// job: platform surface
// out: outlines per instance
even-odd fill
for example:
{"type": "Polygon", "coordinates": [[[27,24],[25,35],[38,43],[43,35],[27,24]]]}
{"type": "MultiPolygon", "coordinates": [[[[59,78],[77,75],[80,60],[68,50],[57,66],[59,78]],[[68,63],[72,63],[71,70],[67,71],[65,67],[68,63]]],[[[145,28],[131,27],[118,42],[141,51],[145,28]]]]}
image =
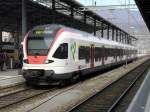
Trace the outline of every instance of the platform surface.
{"type": "Polygon", "coordinates": [[[150,112],[150,69],[148,73],[147,74],[147,75],[144,80],[140,88],[133,99],[127,110],[127,112],[150,112]]]}
{"type": "Polygon", "coordinates": [[[8,70],[10,69],[4,71],[0,71],[0,88],[4,88],[10,86],[20,83],[24,82],[24,80],[22,76],[23,75],[18,74],[18,70],[17,69],[15,70],[8,70]]]}

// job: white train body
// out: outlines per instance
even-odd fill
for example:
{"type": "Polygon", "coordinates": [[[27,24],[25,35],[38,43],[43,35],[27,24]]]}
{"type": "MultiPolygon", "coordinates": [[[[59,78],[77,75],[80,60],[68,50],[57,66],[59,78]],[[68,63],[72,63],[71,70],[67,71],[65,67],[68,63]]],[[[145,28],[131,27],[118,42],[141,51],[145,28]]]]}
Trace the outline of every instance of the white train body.
{"type": "Polygon", "coordinates": [[[45,25],[41,26],[36,27],[28,33],[24,39],[23,44],[24,57],[23,70],[24,76],[27,81],[44,82],[48,83],[52,81],[58,81],[66,79],[70,79],[76,74],[85,74],[102,69],[109,66],[113,66],[118,64],[125,63],[125,61],[130,61],[136,58],[136,53],[137,51],[135,47],[128,45],[116,42],[110,40],[106,40],[101,38],[94,37],[93,35],[73,29],[58,25],[45,25]]]}

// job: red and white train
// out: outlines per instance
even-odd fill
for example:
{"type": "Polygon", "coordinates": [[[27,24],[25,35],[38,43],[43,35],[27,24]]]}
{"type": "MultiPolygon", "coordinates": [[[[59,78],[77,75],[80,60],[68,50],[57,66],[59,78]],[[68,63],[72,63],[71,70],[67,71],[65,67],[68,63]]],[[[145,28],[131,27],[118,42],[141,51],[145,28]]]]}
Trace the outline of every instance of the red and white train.
{"type": "Polygon", "coordinates": [[[76,79],[82,75],[86,74],[103,69],[107,67],[113,66],[119,64],[127,62],[125,61],[130,61],[136,58],[137,49],[133,46],[101,38],[94,37],[93,35],[77,30],[60,25],[56,25],[52,24],[53,25],[43,25],[34,27],[25,37],[23,43],[23,50],[24,54],[23,65],[23,75],[26,80],[27,83],[34,84],[51,84],[55,82],[62,83],[66,81],[76,79]]]}

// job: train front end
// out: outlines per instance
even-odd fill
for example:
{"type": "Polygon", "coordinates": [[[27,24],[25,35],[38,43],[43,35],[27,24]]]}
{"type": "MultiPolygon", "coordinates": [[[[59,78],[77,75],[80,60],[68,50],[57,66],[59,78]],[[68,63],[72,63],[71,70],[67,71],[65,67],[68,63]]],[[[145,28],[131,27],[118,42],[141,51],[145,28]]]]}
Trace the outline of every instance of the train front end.
{"type": "Polygon", "coordinates": [[[54,46],[56,39],[61,28],[61,27],[53,25],[48,25],[44,26],[39,26],[32,29],[25,37],[23,43],[23,49],[24,55],[23,62],[23,66],[22,71],[23,69],[23,75],[25,79],[27,84],[32,84],[45,85],[45,84],[57,82],[55,79],[57,80],[57,78],[55,73],[56,67],[55,67],[57,60],[56,62],[54,57],[53,59],[50,52],[52,51],[52,50],[54,46]]]}

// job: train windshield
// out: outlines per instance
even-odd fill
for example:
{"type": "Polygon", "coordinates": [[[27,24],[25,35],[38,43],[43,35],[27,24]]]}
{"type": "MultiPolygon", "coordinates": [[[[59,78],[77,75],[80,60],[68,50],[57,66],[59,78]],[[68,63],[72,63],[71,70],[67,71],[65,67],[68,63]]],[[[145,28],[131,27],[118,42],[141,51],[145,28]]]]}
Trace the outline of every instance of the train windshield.
{"type": "Polygon", "coordinates": [[[37,55],[46,56],[48,53],[48,51],[57,33],[60,28],[59,26],[51,25],[52,26],[47,26],[37,27],[35,28],[31,31],[30,32],[27,39],[27,54],[32,56],[33,55],[37,55]]]}
{"type": "Polygon", "coordinates": [[[53,38],[51,37],[30,37],[28,40],[28,55],[47,55],[49,48],[53,41],[53,38]]]}

